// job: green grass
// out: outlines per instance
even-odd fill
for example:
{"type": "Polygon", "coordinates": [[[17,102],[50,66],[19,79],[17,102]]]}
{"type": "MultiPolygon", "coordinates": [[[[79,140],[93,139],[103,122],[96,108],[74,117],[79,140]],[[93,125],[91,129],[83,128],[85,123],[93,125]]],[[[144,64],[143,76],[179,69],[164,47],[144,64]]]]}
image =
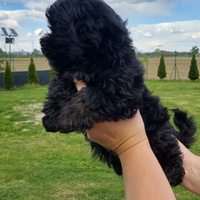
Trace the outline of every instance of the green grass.
{"type": "MultiPolygon", "coordinates": [[[[101,199],[116,200],[125,199],[123,182],[123,178],[118,176],[104,164],[98,162],[91,158],[91,154],[90,147],[81,134],[71,133],[67,135],[56,133],[46,133],[41,123],[41,112],[42,106],[47,89],[44,87],[25,86],[20,88],[16,88],[8,92],[0,89],[0,200],[39,200],[84,199],[103,200],[101,199]]],[[[174,108],[178,107],[184,110],[187,109],[190,115],[194,115],[199,128],[200,126],[200,101],[199,97],[200,91],[200,82],[195,82],[146,80],[146,83],[151,90],[162,99],[162,103],[170,108],[174,108]]],[[[177,199],[184,200],[191,200],[200,199],[198,196],[191,193],[181,187],[174,188],[177,199]]],[[[192,148],[192,150],[195,154],[200,155],[200,146],[199,129],[197,135],[198,140],[192,148]]]]}

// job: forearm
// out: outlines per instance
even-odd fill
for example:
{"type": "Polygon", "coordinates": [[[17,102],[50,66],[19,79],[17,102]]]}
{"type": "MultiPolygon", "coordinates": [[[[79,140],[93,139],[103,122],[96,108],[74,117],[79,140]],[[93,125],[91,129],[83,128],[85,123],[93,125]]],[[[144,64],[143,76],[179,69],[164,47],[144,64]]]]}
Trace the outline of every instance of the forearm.
{"type": "Polygon", "coordinates": [[[122,164],[123,171],[126,196],[126,200],[134,200],[132,199],[141,200],[146,200],[150,199],[157,200],[174,200],[175,198],[171,188],[165,175],[150,147],[148,141],[144,141],[138,144],[120,155],[120,159],[122,164]]]}
{"type": "Polygon", "coordinates": [[[186,163],[184,163],[185,174],[182,184],[181,182],[181,186],[182,186],[194,193],[200,196],[200,157],[197,156],[193,154],[189,159],[190,159],[190,162],[186,163]]]}

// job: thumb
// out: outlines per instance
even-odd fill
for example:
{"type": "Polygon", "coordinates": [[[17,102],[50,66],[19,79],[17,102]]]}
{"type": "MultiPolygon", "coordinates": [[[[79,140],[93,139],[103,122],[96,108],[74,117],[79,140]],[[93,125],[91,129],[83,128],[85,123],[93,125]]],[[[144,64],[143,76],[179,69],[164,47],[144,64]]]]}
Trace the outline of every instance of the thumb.
{"type": "Polygon", "coordinates": [[[83,87],[87,87],[85,83],[86,82],[81,81],[83,80],[78,80],[74,79],[74,82],[76,87],[78,91],[82,89],[83,87]]]}

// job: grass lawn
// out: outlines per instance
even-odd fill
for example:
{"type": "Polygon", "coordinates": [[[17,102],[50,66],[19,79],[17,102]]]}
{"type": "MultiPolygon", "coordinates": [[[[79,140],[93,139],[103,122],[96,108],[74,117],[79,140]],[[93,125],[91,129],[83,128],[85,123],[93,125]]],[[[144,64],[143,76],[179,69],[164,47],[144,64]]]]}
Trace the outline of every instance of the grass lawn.
{"type": "MultiPolygon", "coordinates": [[[[123,177],[116,176],[112,169],[109,169],[106,165],[92,159],[89,145],[84,140],[82,134],[71,133],[67,135],[56,133],[46,133],[41,123],[42,115],[40,111],[47,91],[46,87],[20,87],[9,92],[0,89],[0,200],[39,200],[84,199],[103,200],[101,199],[116,200],[125,199],[123,183],[123,177]]],[[[200,101],[199,97],[200,91],[200,82],[178,81],[169,81],[147,80],[146,83],[155,95],[159,95],[163,104],[171,108],[179,107],[180,109],[187,110],[189,114],[195,116],[195,121],[200,129],[200,101]]],[[[174,191],[178,200],[198,200],[200,197],[189,192],[181,187],[175,187],[174,191]]],[[[200,139],[199,135],[200,131],[198,129],[197,136],[198,140],[192,148],[192,150],[195,154],[200,155],[200,139]]]]}

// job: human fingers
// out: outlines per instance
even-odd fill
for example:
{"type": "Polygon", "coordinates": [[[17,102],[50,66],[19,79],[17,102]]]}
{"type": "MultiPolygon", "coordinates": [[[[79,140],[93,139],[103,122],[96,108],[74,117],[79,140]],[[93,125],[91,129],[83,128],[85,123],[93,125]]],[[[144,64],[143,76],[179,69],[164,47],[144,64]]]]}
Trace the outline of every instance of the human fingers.
{"type": "Polygon", "coordinates": [[[78,91],[82,89],[83,87],[87,87],[85,83],[86,82],[81,81],[83,80],[78,80],[74,79],[74,82],[76,87],[78,91]]]}

